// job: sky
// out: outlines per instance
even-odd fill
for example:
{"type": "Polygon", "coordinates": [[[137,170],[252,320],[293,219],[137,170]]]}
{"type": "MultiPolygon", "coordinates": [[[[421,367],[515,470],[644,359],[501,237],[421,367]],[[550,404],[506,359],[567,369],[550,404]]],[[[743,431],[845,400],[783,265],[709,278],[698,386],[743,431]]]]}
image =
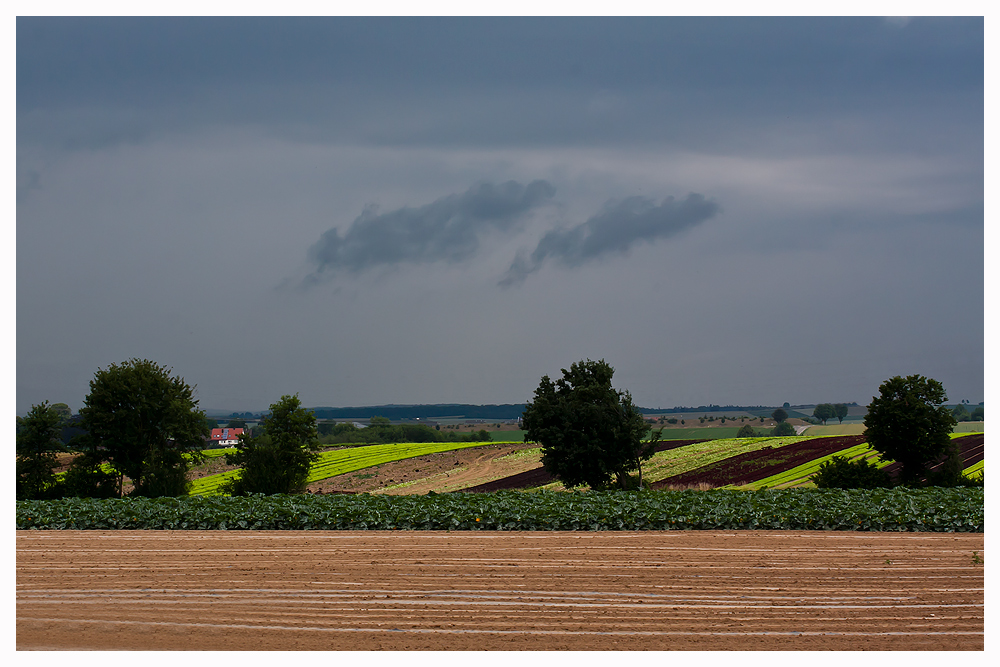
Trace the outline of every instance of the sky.
{"type": "Polygon", "coordinates": [[[166,365],[192,385],[203,410],[257,411],[292,393],[307,406],[458,403],[487,404],[528,402],[541,379],[584,359],[604,359],[616,369],[613,384],[644,407],[869,402],[889,376],[919,374],[941,380],[951,400],[984,401],[984,18],[418,18],[18,18],[16,24],[16,403],[18,415],[44,400],[81,408],[96,370],[136,357],[166,365]]]}

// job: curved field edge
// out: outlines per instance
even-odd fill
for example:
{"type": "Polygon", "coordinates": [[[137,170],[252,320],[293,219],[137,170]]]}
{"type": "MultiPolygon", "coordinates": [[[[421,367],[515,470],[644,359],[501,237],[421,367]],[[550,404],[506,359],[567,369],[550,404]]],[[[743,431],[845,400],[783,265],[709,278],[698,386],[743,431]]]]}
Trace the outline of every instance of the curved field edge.
{"type": "Polygon", "coordinates": [[[927,488],[858,490],[816,489],[772,489],[754,492],[727,490],[694,491],[520,492],[429,494],[424,496],[348,495],[318,495],[133,499],[65,499],[53,501],[16,501],[16,529],[118,530],[123,529],[166,530],[313,530],[716,530],[723,529],[984,532],[984,490],[927,488]]]}
{"type": "MultiPolygon", "coordinates": [[[[310,483],[375,466],[406,459],[436,453],[500,444],[505,443],[481,442],[466,443],[454,442],[445,443],[404,443],[369,445],[356,447],[349,447],[321,452],[317,460],[312,464],[306,482],[310,483]]],[[[223,495],[221,489],[226,482],[239,474],[239,469],[229,471],[204,477],[193,481],[190,492],[191,496],[206,496],[223,495]]]]}

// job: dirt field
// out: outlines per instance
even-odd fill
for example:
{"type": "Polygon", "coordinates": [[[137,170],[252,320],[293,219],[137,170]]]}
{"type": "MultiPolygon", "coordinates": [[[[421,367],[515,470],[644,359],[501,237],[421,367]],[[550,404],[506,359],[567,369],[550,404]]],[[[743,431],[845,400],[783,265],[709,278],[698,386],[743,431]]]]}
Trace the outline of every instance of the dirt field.
{"type": "Polygon", "coordinates": [[[18,531],[17,536],[17,649],[252,650],[984,650],[983,534],[708,531],[593,533],[404,532],[18,531]]]}
{"type": "Polygon", "coordinates": [[[526,448],[525,445],[503,445],[497,444],[430,454],[388,463],[312,483],[307,488],[312,493],[351,492],[384,493],[390,495],[423,494],[431,490],[438,492],[449,492],[513,475],[540,466],[540,455],[514,457],[510,455],[526,448]]]}

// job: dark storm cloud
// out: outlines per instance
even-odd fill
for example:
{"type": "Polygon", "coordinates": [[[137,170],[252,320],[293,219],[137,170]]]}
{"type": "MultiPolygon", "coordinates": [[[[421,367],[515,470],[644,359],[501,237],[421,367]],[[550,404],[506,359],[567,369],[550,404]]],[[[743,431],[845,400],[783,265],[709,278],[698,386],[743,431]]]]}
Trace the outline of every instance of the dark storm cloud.
{"type": "Polygon", "coordinates": [[[565,266],[574,267],[610,254],[625,254],[633,246],[640,243],[651,243],[658,239],[668,237],[690,228],[714,216],[719,210],[718,205],[699,194],[693,193],[680,202],[670,197],[657,206],[653,200],[639,196],[608,202],[602,212],[573,228],[547,232],[528,259],[519,253],[499,284],[504,287],[520,283],[530,274],[538,270],[547,259],[553,258],[565,266]]]}
{"type": "Polygon", "coordinates": [[[309,251],[309,259],[317,268],[306,282],[315,282],[320,274],[344,270],[356,273],[375,266],[402,263],[431,263],[439,261],[455,262],[467,259],[478,250],[481,234],[491,230],[508,230],[530,211],[542,205],[554,195],[555,188],[545,180],[536,180],[525,186],[512,180],[499,185],[481,183],[460,194],[452,194],[420,207],[405,207],[380,215],[374,207],[367,208],[352,224],[342,238],[336,228],[327,231],[309,251]]]}
{"type": "MultiPolygon", "coordinates": [[[[383,145],[567,145],[612,143],[667,144],[704,150],[707,145],[730,148],[760,136],[761,145],[770,145],[769,128],[788,119],[807,118],[829,126],[831,117],[889,111],[896,127],[940,122],[944,109],[955,127],[982,125],[983,23],[982,17],[920,17],[899,28],[873,17],[17,17],[16,101],[18,142],[74,150],[140,141],[167,133],[245,124],[305,141],[365,141],[383,145]],[[590,105],[598,90],[620,95],[623,104],[610,109],[590,105]],[[731,109],[739,109],[740,123],[729,122],[731,109]]],[[[876,144],[884,145],[894,133],[875,132],[876,144]]],[[[913,139],[909,134],[896,144],[912,151],[913,139]]],[[[941,133],[918,133],[922,142],[934,141],[941,133]]],[[[852,145],[870,145],[869,135],[852,145]]]]}

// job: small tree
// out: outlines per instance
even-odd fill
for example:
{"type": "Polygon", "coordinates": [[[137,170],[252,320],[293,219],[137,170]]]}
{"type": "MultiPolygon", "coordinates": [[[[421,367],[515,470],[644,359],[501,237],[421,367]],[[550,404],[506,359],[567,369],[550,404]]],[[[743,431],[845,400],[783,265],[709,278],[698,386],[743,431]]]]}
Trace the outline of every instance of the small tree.
{"type": "Polygon", "coordinates": [[[904,377],[896,376],[883,382],[879,389],[879,396],[873,397],[864,420],[866,438],[870,448],[880,452],[884,458],[901,463],[900,480],[903,484],[917,484],[927,473],[929,464],[944,454],[954,459],[958,456],[950,437],[956,421],[950,410],[942,404],[948,400],[941,382],[918,375],[904,377]]]}
{"type": "Polygon", "coordinates": [[[788,413],[782,408],[777,408],[771,413],[771,417],[778,423],[781,423],[788,419],[788,413]]]}
{"type": "Polygon", "coordinates": [[[548,376],[543,376],[532,401],[526,405],[523,418],[526,440],[541,444],[543,467],[569,487],[585,484],[595,489],[607,488],[613,484],[623,489],[630,486],[629,472],[639,470],[638,484],[642,483],[641,463],[653,455],[661,430],[648,441],[642,440],[649,428],[628,392],[615,390],[611,385],[614,369],[604,361],[588,360],[571,364],[570,370],[562,369],[563,377],[553,383],[548,376]]]}
{"type": "Polygon", "coordinates": [[[301,407],[298,395],[292,396],[284,395],[278,402],[270,406],[270,414],[262,419],[263,435],[253,437],[242,435],[234,453],[226,455],[227,464],[240,466],[243,470],[225,486],[225,490],[233,495],[247,495],[257,493],[268,495],[298,493],[304,490],[310,466],[316,459],[319,446],[314,414],[301,407]]]}
{"type": "Polygon", "coordinates": [[[49,405],[46,400],[41,403],[33,406],[24,418],[17,417],[16,450],[16,496],[17,500],[36,499],[45,499],[51,496],[56,483],[56,478],[53,470],[57,463],[56,452],[63,450],[62,444],[59,440],[61,417],[58,411],[49,405]]]}
{"type": "Polygon", "coordinates": [[[750,424],[746,424],[739,430],[736,436],[738,438],[748,438],[755,437],[756,433],[754,429],[750,424]]]}
{"type": "Polygon", "coordinates": [[[84,459],[91,468],[106,460],[118,473],[120,494],[122,474],[132,480],[135,495],[152,497],[186,495],[189,485],[185,477],[188,465],[185,453],[194,461],[199,461],[209,432],[204,412],[198,410],[192,389],[180,376],[171,376],[168,368],[144,359],[132,359],[121,364],[112,364],[106,369],[98,370],[90,384],[90,391],[80,412],[81,426],[88,432],[82,439],[89,455],[84,459]]]}
{"type": "Polygon", "coordinates": [[[771,435],[777,437],[794,436],[796,433],[794,426],[786,421],[781,421],[772,430],[771,435]]]}

